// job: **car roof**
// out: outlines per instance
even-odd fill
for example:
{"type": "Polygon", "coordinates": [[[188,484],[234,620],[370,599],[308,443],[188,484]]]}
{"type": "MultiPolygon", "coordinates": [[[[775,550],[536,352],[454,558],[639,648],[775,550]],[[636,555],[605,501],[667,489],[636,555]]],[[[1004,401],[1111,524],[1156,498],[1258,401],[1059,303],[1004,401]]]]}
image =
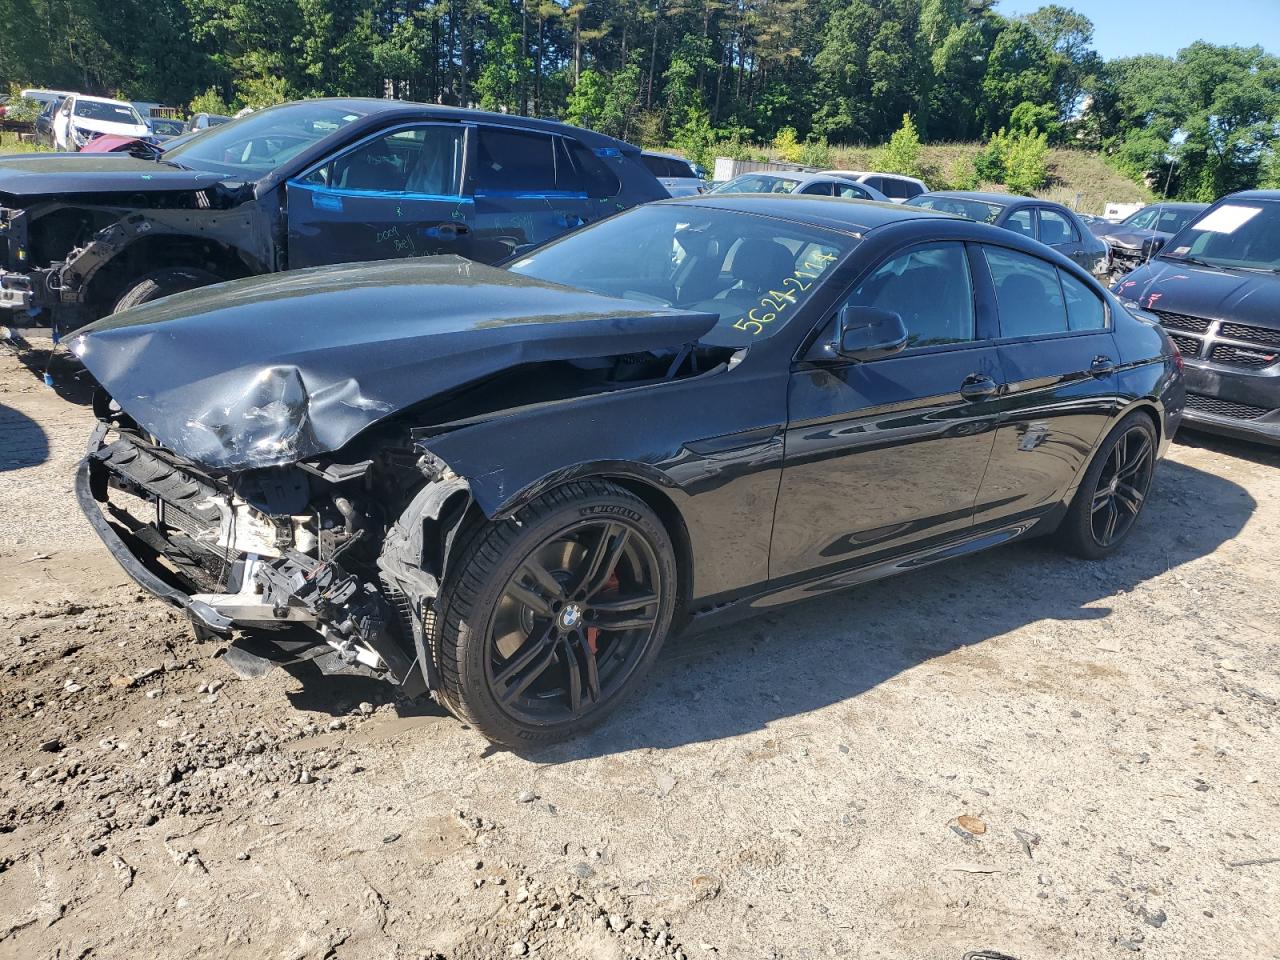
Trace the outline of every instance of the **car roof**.
{"type": "Polygon", "coordinates": [[[379,98],[337,97],[309,99],[305,101],[291,101],[265,109],[296,105],[303,102],[353,110],[369,116],[399,114],[409,117],[447,117],[454,120],[495,123],[503,125],[563,133],[570,129],[578,139],[585,143],[624,145],[639,154],[639,149],[618,139],[586,129],[557,121],[445,105],[379,98]]]}
{"type": "Polygon", "coordinates": [[[1224,200],[1247,199],[1270,200],[1280,200],[1280,190],[1248,190],[1230,194],[1223,198],[1224,200]]]}
{"type": "Polygon", "coordinates": [[[948,214],[885,202],[791,194],[704,194],[694,197],[675,198],[658,202],[664,204],[684,204],[716,209],[759,214],[859,235],[884,225],[907,220],[928,219],[963,220],[948,214]]]}
{"type": "Polygon", "coordinates": [[[820,171],[824,174],[857,178],[867,176],[874,176],[894,178],[922,184],[924,182],[918,178],[904,174],[879,171],[845,170],[835,169],[820,171]]]}
{"type": "Polygon", "coordinates": [[[1210,204],[1199,202],[1161,201],[1159,201],[1148,206],[1150,206],[1174,209],[1202,209],[1207,208],[1210,204]]]}
{"type": "Polygon", "coordinates": [[[81,94],[76,94],[75,97],[78,102],[86,101],[121,106],[133,106],[130,103],[110,98],[81,94]]]}
{"type": "Polygon", "coordinates": [[[689,162],[686,158],[676,154],[651,150],[643,150],[642,154],[646,156],[656,157],[688,163],[689,162]]]}
{"type": "Polygon", "coordinates": [[[976,191],[931,191],[926,196],[936,196],[958,198],[998,204],[1005,206],[1022,203],[1047,203],[1051,201],[1042,201],[1022,195],[1003,193],[976,191]]]}

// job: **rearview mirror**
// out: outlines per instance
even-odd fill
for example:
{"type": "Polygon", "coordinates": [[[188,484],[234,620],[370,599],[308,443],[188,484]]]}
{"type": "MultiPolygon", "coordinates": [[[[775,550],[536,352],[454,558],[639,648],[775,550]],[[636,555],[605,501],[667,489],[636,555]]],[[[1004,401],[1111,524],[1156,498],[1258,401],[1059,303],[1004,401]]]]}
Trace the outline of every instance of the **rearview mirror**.
{"type": "Polygon", "coordinates": [[[909,335],[904,323],[897,313],[872,307],[849,305],[842,308],[838,317],[838,331],[837,351],[841,357],[865,362],[889,356],[901,351],[906,346],[909,335]]]}

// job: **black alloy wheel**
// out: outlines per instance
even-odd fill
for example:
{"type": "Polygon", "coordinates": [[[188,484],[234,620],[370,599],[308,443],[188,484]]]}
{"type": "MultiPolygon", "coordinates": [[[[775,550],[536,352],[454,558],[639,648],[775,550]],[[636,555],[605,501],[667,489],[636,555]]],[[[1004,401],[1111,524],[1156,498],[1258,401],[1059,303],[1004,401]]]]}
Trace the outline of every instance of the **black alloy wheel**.
{"type": "Polygon", "coordinates": [[[1095,541],[1101,548],[1107,548],[1125,537],[1140,513],[1150,486],[1154,465],[1154,447],[1149,431],[1135,425],[1122,434],[1111,450],[1096,483],[1091,504],[1091,529],[1095,541]]]}
{"type": "Polygon", "coordinates": [[[1142,411],[1134,411],[1126,416],[1102,441],[1058,530],[1058,539],[1067,550],[1085,559],[1099,559],[1113,552],[1129,537],[1148,498],[1155,470],[1158,436],[1152,417],[1142,411]]]}
{"type": "Polygon", "coordinates": [[[639,662],[652,639],[658,618],[660,580],[654,548],[626,522],[587,519],[561,530],[532,551],[507,584],[489,625],[487,679],[498,704],[518,722],[537,724],[577,720],[617,694],[639,662]]]}
{"type": "Polygon", "coordinates": [[[429,623],[429,637],[438,667],[440,700],[454,713],[496,743],[531,746],[577,735],[602,721],[640,681],[658,654],[674,614],[677,577],[673,546],[662,521],[647,504],[627,491],[604,481],[567,483],[532,502],[509,519],[477,527],[451,568],[429,623]]]}

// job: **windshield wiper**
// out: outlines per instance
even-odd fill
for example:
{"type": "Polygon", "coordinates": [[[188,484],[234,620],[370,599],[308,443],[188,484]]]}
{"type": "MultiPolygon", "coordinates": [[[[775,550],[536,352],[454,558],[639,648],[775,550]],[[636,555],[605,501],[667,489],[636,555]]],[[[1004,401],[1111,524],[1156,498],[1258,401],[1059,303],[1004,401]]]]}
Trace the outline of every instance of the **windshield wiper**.
{"type": "Polygon", "coordinates": [[[1182,262],[1200,266],[1208,267],[1212,269],[1222,270],[1223,267],[1195,257],[1187,256],[1162,256],[1159,258],[1173,262],[1182,262]]]}

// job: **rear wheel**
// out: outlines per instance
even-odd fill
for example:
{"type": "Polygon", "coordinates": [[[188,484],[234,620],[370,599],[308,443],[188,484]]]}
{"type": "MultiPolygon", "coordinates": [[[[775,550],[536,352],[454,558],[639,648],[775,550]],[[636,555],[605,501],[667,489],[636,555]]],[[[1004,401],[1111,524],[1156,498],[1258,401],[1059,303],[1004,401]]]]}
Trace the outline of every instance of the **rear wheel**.
{"type": "Polygon", "coordinates": [[[1130,534],[1145,504],[1153,476],[1158,438],[1152,420],[1144,413],[1135,411],[1124,418],[1106,439],[1090,467],[1059,530],[1060,539],[1069,551],[1087,559],[1099,559],[1115,551],[1130,534]]]}
{"type": "Polygon", "coordinates": [[[222,278],[208,271],[199,268],[178,267],[158,270],[143,277],[130,286],[116,302],[112,312],[119,312],[162,297],[211,284],[221,282],[222,278]]]}
{"type": "Polygon", "coordinates": [[[437,603],[433,642],[445,706],[491,740],[511,745],[548,743],[579,734],[601,722],[640,682],[660,650],[674,612],[676,571],[671,541],[660,520],[644,502],[612,484],[590,481],[566,485],[535,501],[512,517],[478,533],[464,552],[437,603]]]}

